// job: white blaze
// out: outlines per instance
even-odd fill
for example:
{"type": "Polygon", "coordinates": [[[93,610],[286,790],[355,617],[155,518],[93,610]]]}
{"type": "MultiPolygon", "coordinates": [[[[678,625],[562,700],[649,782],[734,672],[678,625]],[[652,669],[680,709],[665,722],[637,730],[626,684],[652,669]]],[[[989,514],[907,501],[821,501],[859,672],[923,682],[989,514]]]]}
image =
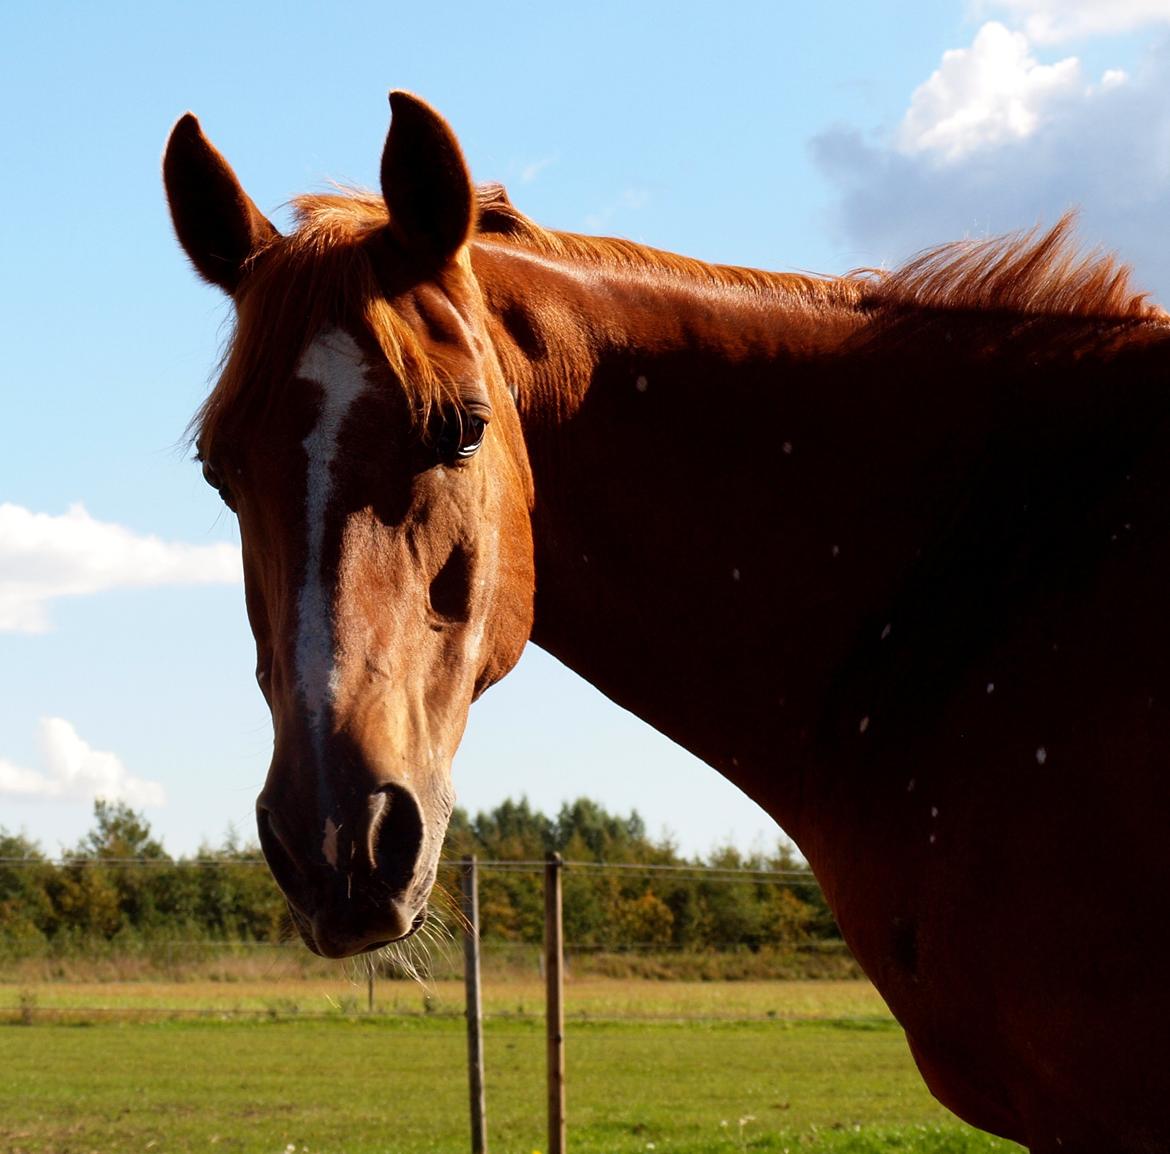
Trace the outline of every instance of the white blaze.
{"type": "Polygon", "coordinates": [[[337,329],[327,329],[313,341],[302,356],[296,375],[321,387],[321,405],[316,425],[303,442],[307,458],[305,519],[307,528],[307,545],[303,585],[299,593],[296,658],[298,687],[304,699],[313,730],[319,734],[323,711],[332,703],[334,674],[334,644],[330,587],[323,580],[322,559],[327,513],[333,489],[333,464],[342,427],[353,404],[367,387],[361,349],[349,334],[337,329]]]}

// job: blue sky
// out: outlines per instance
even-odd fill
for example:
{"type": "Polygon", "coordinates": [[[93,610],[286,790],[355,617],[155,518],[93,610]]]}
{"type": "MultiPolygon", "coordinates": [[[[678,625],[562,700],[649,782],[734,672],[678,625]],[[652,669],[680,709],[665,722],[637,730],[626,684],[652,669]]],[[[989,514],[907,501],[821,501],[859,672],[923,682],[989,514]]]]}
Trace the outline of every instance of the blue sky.
{"type": "MultiPolygon", "coordinates": [[[[161,190],[158,157],[171,123],[193,109],[260,205],[280,224],[285,200],[333,180],[375,186],[391,86],[412,89],[443,111],[459,135],[476,179],[505,181],[516,204],[547,226],[617,234],[716,261],[830,272],[899,262],[924,245],[1049,222],[1075,203],[1085,242],[1119,250],[1158,299],[1170,301],[1170,2],[1166,0],[912,0],[844,5],[641,3],[401,6],[383,3],[42,4],[8,11],[1,51],[0,195],[0,826],[24,831],[54,852],[87,828],[95,793],[139,806],[175,854],[218,840],[231,822],[246,834],[270,749],[271,727],[252,677],[253,647],[243,612],[235,527],[184,451],[182,430],[207,388],[230,318],[225,300],[195,279],[174,243],[161,190]]],[[[461,803],[474,810],[523,794],[546,811],[584,793],[621,812],[637,807],[656,834],[668,828],[688,853],[725,843],[771,845],[777,827],[729,784],[530,647],[520,667],[477,706],[454,770],[461,803]]]]}

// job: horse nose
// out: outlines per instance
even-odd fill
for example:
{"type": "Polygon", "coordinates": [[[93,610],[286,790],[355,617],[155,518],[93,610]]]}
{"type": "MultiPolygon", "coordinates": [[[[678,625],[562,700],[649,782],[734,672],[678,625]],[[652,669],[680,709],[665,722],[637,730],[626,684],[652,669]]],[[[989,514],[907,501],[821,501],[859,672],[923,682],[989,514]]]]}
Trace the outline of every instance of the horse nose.
{"type": "Polygon", "coordinates": [[[257,804],[257,826],[262,850],[277,883],[287,899],[292,919],[309,947],[326,956],[338,957],[373,949],[408,935],[422,922],[429,879],[416,877],[424,836],[421,810],[412,793],[403,786],[389,783],[343,806],[332,803],[304,806],[265,790],[257,804]]]}

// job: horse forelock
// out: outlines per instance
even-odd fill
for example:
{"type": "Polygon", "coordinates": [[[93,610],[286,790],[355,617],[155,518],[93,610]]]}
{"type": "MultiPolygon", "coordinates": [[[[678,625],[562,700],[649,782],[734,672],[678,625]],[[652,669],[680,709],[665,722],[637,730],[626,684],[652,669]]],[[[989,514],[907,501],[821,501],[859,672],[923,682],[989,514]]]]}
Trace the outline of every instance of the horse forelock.
{"type": "Polygon", "coordinates": [[[435,406],[458,398],[457,390],[427,353],[417,334],[388,302],[379,266],[379,239],[384,235],[389,215],[382,199],[369,194],[343,191],[335,194],[305,195],[291,202],[297,227],[288,235],[278,236],[251,257],[237,297],[235,323],[223,355],[218,382],[196,414],[188,432],[202,452],[214,443],[226,425],[260,419],[277,402],[311,341],[328,328],[338,328],[373,341],[406,392],[415,421],[422,429],[435,406]]]}

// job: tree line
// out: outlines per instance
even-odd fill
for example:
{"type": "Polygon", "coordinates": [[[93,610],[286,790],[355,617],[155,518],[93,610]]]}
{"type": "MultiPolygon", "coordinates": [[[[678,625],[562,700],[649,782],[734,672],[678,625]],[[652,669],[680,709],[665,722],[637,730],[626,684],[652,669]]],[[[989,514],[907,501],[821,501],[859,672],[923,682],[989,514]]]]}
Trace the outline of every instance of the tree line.
{"type": "MultiPolygon", "coordinates": [[[[772,853],[745,854],[729,846],[702,860],[683,857],[668,838],[652,839],[638,814],[614,815],[589,799],[578,799],[550,817],[531,808],[526,800],[512,801],[473,816],[457,808],[447,837],[436,905],[453,909],[458,893],[458,861],[474,854],[483,865],[479,880],[481,935],[485,942],[540,943],[543,931],[542,859],[556,851],[569,863],[564,874],[564,916],[566,941],[581,949],[739,950],[784,949],[839,940],[839,934],[811,872],[790,848],[782,844],[772,853]]],[[[203,845],[194,858],[171,858],[143,816],[123,803],[96,801],[91,830],[57,861],[24,835],[0,828],[0,944],[9,954],[85,948],[87,944],[176,940],[273,942],[291,935],[286,907],[257,847],[230,833],[219,846],[203,845]]]]}

